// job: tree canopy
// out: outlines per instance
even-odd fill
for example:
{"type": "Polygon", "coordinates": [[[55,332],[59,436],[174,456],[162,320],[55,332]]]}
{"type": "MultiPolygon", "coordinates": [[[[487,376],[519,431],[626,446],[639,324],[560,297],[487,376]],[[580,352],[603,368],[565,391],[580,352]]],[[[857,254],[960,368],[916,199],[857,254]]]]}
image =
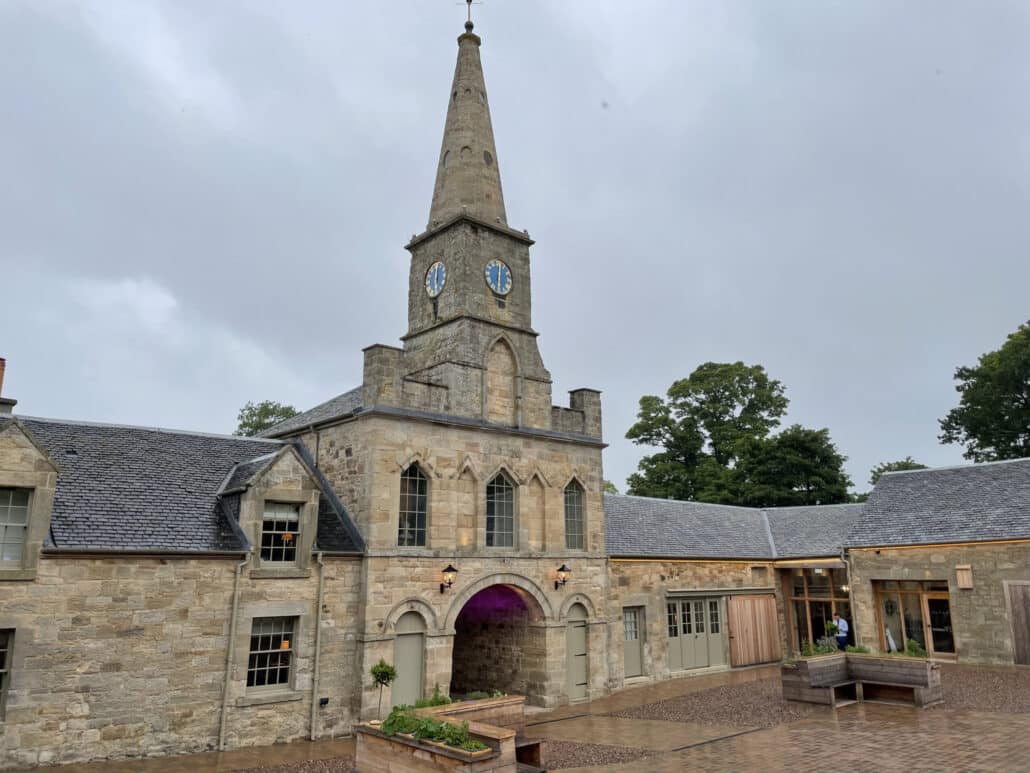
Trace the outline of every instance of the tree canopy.
{"type": "Polygon", "coordinates": [[[845,502],[850,481],[842,469],[845,458],[838,453],[826,429],[812,430],[795,425],[772,437],[769,433],[777,427],[789,404],[782,383],[770,378],[762,366],[711,362],[699,366],[689,377],[673,382],[665,398],[649,395],[641,398],[637,421],[629,430],[626,437],[638,444],[656,447],[660,450],[644,457],[628,480],[629,493],[648,496],[756,506],[845,502]]]}
{"type": "Polygon", "coordinates": [[[884,462],[877,465],[871,469],[869,481],[871,485],[875,486],[882,475],[887,472],[927,469],[927,466],[915,461],[911,456],[906,456],[904,459],[892,462],[884,462]]]}
{"type": "Polygon", "coordinates": [[[956,389],[960,395],[959,405],[940,420],[941,434],[938,439],[942,442],[965,445],[964,458],[978,462],[1030,457],[1030,322],[1026,322],[1007,338],[1000,349],[981,355],[977,365],[960,367],[955,371],[956,389]]]}
{"type": "Polygon", "coordinates": [[[256,404],[249,401],[238,413],[238,426],[234,433],[238,436],[254,436],[280,422],[297,415],[297,410],[292,406],[266,400],[256,404]]]}

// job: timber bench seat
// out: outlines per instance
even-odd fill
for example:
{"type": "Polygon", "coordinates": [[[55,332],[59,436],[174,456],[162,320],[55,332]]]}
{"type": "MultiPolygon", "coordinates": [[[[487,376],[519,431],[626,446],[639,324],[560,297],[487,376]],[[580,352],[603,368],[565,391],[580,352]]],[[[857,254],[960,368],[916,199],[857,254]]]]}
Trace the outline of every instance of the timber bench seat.
{"type": "Polygon", "coordinates": [[[515,739],[516,758],[518,765],[518,773],[546,773],[546,769],[543,765],[543,739],[528,738],[518,733],[515,739]]]}
{"type": "Polygon", "coordinates": [[[877,656],[864,654],[841,653],[785,663],[781,668],[781,680],[784,699],[825,704],[834,708],[862,701],[895,703],[923,707],[941,702],[943,698],[938,665],[929,660],[894,656],[877,656]]]}
{"type": "Polygon", "coordinates": [[[866,702],[872,702],[911,705],[921,707],[941,702],[942,698],[934,694],[931,688],[896,682],[869,680],[858,680],[858,700],[866,702]]]}

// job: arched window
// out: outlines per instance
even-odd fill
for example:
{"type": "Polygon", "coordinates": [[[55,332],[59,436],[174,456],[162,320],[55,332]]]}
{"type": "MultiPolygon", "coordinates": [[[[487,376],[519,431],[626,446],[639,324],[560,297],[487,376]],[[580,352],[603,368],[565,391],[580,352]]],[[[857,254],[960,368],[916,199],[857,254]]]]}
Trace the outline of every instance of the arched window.
{"type": "Polygon", "coordinates": [[[417,464],[412,464],[401,474],[398,542],[398,546],[426,546],[426,525],[428,480],[417,464]]]}
{"type": "Polygon", "coordinates": [[[566,487],[564,491],[565,525],[566,549],[582,550],[585,546],[584,523],[584,490],[577,481],[573,480],[566,487]]]}
{"type": "Polygon", "coordinates": [[[486,545],[492,547],[514,547],[514,486],[504,473],[500,473],[487,484],[486,497],[486,545]]]}

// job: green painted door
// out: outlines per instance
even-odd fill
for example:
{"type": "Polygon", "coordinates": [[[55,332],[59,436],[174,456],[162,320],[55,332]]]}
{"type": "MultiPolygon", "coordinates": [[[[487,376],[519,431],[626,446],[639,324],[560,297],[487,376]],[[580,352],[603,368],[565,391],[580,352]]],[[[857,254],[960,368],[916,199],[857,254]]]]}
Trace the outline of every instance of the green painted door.
{"type": "Polygon", "coordinates": [[[397,678],[392,688],[392,705],[413,705],[422,695],[425,625],[420,615],[414,612],[407,612],[398,620],[394,645],[394,665],[397,671],[397,678]]]}
{"type": "Polygon", "coordinates": [[[670,671],[687,670],[725,664],[725,638],[720,598],[674,600],[667,602],[668,661],[670,671]]]}
{"type": "Polygon", "coordinates": [[[628,607],[623,609],[624,635],[624,676],[628,678],[642,675],[643,671],[642,665],[643,627],[643,615],[641,609],[636,607],[628,607]]]}
{"type": "Polygon", "coordinates": [[[722,601],[719,597],[706,599],[708,618],[707,634],[708,650],[708,662],[710,666],[726,665],[726,641],[724,631],[722,608],[722,601]]]}
{"type": "Polygon", "coordinates": [[[567,664],[569,701],[581,700],[587,698],[588,692],[588,659],[587,636],[587,614],[585,608],[579,604],[574,604],[568,613],[567,632],[567,664]]]}
{"type": "Polygon", "coordinates": [[[670,671],[678,671],[683,669],[683,644],[681,635],[680,616],[681,603],[677,601],[667,602],[667,638],[668,666],[670,671]]]}

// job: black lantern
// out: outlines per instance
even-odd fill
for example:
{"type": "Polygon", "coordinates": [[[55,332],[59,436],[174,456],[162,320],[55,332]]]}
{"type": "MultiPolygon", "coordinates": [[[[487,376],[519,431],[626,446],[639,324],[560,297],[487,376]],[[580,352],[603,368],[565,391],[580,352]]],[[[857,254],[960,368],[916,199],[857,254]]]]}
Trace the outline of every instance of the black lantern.
{"type": "Polygon", "coordinates": [[[557,578],[554,584],[555,590],[558,590],[560,587],[565,585],[571,572],[571,571],[564,562],[557,570],[557,578]]]}
{"type": "Polygon", "coordinates": [[[440,585],[440,590],[441,594],[445,592],[447,588],[452,586],[458,571],[452,564],[448,564],[442,573],[443,581],[440,585]]]}

